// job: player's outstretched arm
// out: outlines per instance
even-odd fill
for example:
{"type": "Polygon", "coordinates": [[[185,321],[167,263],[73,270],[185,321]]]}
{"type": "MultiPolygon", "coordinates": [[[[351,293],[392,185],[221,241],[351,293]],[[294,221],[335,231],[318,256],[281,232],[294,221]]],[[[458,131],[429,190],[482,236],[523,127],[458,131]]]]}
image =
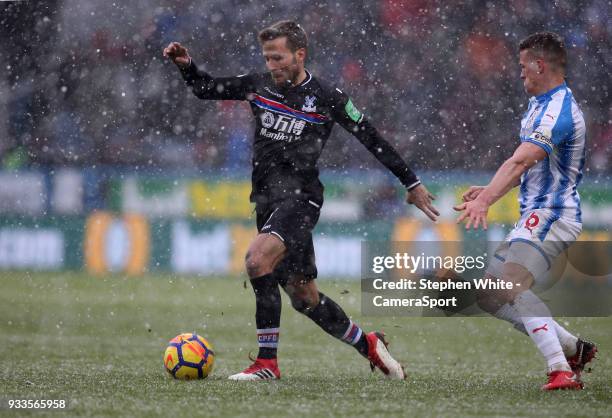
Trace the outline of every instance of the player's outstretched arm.
{"type": "Polygon", "coordinates": [[[191,58],[188,52],[187,48],[183,47],[180,43],[176,42],[171,42],[163,51],[163,56],[169,59],[178,66],[184,68],[188,68],[191,62],[191,58]]]}
{"type": "MultiPolygon", "coordinates": [[[[462,194],[462,201],[464,202],[468,202],[476,199],[480,193],[484,190],[486,186],[478,186],[474,185],[469,187],[469,189],[462,194]]],[[[520,177],[519,177],[512,186],[512,188],[520,185],[520,177]]]]}
{"type": "Polygon", "coordinates": [[[187,85],[192,87],[194,93],[198,98],[214,100],[245,100],[248,94],[254,91],[252,76],[247,75],[235,77],[213,77],[204,71],[198,68],[189,54],[187,49],[178,42],[171,42],[163,51],[163,56],[169,59],[177,65],[187,85]]]}
{"type": "Polygon", "coordinates": [[[429,218],[435,222],[440,214],[433,204],[434,197],[421,182],[398,153],[377,131],[368,121],[363,118],[353,127],[347,128],[378,160],[398,178],[407,189],[407,195],[406,199],[407,203],[415,205],[418,208],[429,218]]]}
{"type": "Polygon", "coordinates": [[[418,208],[433,221],[435,222],[440,214],[438,210],[433,206],[433,200],[435,200],[435,196],[429,192],[425,186],[420,184],[408,191],[407,190],[406,202],[414,205],[418,208]]]}
{"type": "Polygon", "coordinates": [[[434,196],[428,191],[415,174],[397,152],[377,131],[354,105],[348,96],[338,89],[331,92],[330,98],[332,105],[334,120],[346,130],[355,136],[375,157],[381,163],[394,174],[407,189],[407,195],[406,200],[409,204],[413,204],[427,215],[432,221],[436,222],[439,212],[433,205],[434,196]]]}
{"type": "Polygon", "coordinates": [[[488,208],[492,205],[520,182],[520,178],[522,174],[547,156],[547,152],[541,147],[530,142],[523,142],[517,149],[511,158],[505,161],[497,171],[490,183],[479,191],[472,191],[472,194],[478,195],[472,200],[466,200],[464,195],[464,203],[454,206],[454,210],[464,212],[457,218],[457,224],[466,219],[466,229],[472,228],[477,229],[481,224],[485,230],[488,226],[487,221],[488,208]]]}
{"type": "Polygon", "coordinates": [[[462,197],[462,201],[464,202],[468,202],[473,200],[477,198],[478,196],[486,186],[470,186],[470,187],[467,191],[463,193],[462,197]]]}

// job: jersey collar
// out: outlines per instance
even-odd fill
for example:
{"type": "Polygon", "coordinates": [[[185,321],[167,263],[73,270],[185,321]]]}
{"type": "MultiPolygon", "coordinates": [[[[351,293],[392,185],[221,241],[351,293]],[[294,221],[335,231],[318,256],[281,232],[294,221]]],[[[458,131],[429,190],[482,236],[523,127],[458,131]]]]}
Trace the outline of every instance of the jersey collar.
{"type": "MultiPolygon", "coordinates": [[[[290,89],[294,89],[302,87],[306,85],[310,82],[312,78],[312,74],[307,70],[305,69],[306,74],[306,78],[299,84],[294,86],[288,84],[280,87],[275,85],[275,89],[279,91],[283,91],[286,92],[292,90],[290,89]]],[[[270,73],[269,76],[271,80],[272,78],[271,74],[270,73]]]]}
{"type": "Polygon", "coordinates": [[[565,80],[563,83],[544,93],[535,97],[535,99],[539,102],[544,102],[548,100],[558,91],[567,87],[565,80]]]}
{"type": "Polygon", "coordinates": [[[306,75],[307,75],[305,79],[299,84],[296,86],[294,87],[300,87],[304,86],[310,82],[312,78],[312,74],[306,69],[305,68],[306,75]]]}

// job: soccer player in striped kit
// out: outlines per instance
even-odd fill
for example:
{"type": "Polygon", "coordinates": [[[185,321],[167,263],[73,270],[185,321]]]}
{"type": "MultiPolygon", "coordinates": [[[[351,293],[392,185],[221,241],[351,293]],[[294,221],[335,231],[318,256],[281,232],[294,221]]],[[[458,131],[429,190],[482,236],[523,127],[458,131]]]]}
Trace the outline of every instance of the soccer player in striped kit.
{"type": "Polygon", "coordinates": [[[565,81],[567,55],[563,40],[559,35],[549,32],[541,32],[530,35],[519,44],[519,62],[525,91],[530,97],[528,107],[521,121],[520,144],[511,158],[505,161],[487,186],[472,186],[463,196],[463,203],[454,207],[462,212],[457,221],[466,221],[466,228],[483,226],[486,230],[488,208],[514,187],[520,186],[520,219],[495,253],[486,274],[515,284],[512,290],[489,292],[480,295],[479,305],[498,318],[508,321],[525,334],[529,335],[547,361],[548,369],[548,380],[542,390],[569,389],[581,389],[583,385],[580,375],[586,364],[594,358],[597,349],[594,344],[577,338],[556,322],[544,302],[529,289],[550,269],[552,261],[569,245],[576,240],[582,229],[580,203],[577,188],[582,177],[585,158],[585,122],[581,111],[565,81]]]}

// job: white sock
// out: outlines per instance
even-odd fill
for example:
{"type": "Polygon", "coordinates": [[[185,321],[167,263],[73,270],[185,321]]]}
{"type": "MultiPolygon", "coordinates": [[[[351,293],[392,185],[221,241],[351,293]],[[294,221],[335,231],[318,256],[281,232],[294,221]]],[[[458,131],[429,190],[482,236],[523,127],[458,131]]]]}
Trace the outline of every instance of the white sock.
{"type": "Polygon", "coordinates": [[[568,364],[556,332],[556,328],[550,312],[544,303],[536,296],[531,292],[524,292],[516,297],[513,304],[521,319],[526,330],[546,360],[549,370],[553,371],[560,370],[569,371],[571,370],[568,364]]]}
{"type": "MultiPolygon", "coordinates": [[[[570,357],[576,354],[577,349],[576,345],[578,338],[573,335],[560,325],[557,321],[553,320],[554,327],[565,356],[570,357]]],[[[516,309],[511,304],[504,304],[494,315],[496,318],[504,320],[510,323],[520,332],[524,333],[525,335],[529,335],[516,309]]],[[[529,290],[533,297],[537,298],[538,297],[529,290]]]]}
{"type": "Polygon", "coordinates": [[[577,345],[578,338],[569,332],[559,324],[555,320],[554,322],[557,335],[566,357],[571,357],[575,355],[577,351],[577,345]]]}

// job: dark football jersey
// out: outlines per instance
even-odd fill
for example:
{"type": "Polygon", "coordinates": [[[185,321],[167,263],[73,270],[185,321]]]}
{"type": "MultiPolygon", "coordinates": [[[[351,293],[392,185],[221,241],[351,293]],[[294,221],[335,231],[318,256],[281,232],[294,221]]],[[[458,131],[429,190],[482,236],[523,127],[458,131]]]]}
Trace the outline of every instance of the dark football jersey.
{"type": "Polygon", "coordinates": [[[233,77],[213,77],[198,68],[192,61],[189,67],[181,69],[182,76],[198,98],[213,100],[245,100],[249,102],[255,118],[256,126],[253,148],[253,164],[251,201],[262,204],[275,202],[290,197],[309,199],[321,205],[323,201],[323,186],[319,179],[318,160],[336,122],[353,135],[409,189],[419,184],[419,180],[399,155],[356,108],[348,96],[338,89],[308,72],[304,81],[296,86],[277,86],[269,73],[256,73],[233,77]]]}

